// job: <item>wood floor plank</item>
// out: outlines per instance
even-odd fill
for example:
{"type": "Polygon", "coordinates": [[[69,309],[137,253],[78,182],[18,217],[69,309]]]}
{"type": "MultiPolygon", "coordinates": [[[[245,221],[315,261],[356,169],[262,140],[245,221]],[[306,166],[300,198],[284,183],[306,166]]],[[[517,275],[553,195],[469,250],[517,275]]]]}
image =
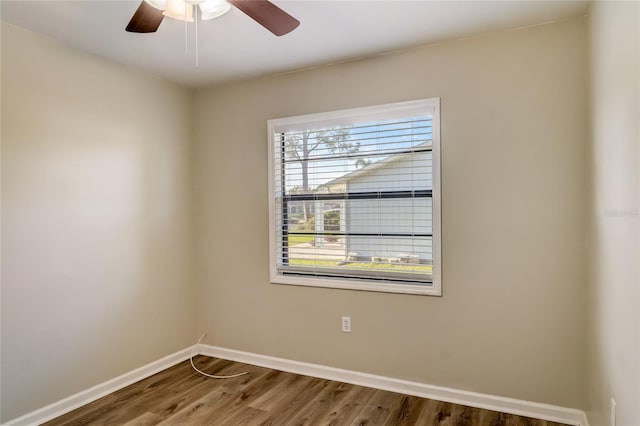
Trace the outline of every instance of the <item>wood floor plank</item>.
{"type": "Polygon", "coordinates": [[[235,412],[224,419],[220,419],[220,421],[215,423],[216,426],[225,426],[229,425],[236,426],[242,426],[263,424],[271,415],[269,412],[249,407],[243,407],[243,410],[236,410],[235,412]]]}
{"type": "Polygon", "coordinates": [[[220,359],[198,356],[193,359],[198,368],[211,374],[227,375],[245,371],[249,374],[231,379],[219,380],[205,377],[194,371],[188,360],[50,421],[47,426],[103,425],[150,426],[191,425],[200,426],[342,426],[347,425],[374,426],[567,426],[561,424],[447,403],[269,369],[220,359]]]}
{"type": "Polygon", "coordinates": [[[394,406],[399,404],[398,398],[398,394],[380,390],[376,390],[372,398],[363,408],[356,418],[354,419],[353,424],[360,425],[381,424],[385,424],[393,412],[394,406]]]}
{"type": "Polygon", "coordinates": [[[229,415],[228,407],[231,406],[238,396],[243,394],[244,390],[254,382],[261,383],[265,376],[269,374],[270,370],[264,369],[264,371],[253,372],[252,376],[248,375],[233,379],[225,380],[223,386],[218,386],[214,391],[195,401],[191,404],[173,415],[166,418],[160,425],[190,424],[201,425],[217,425],[222,423],[229,415]],[[220,415],[224,412],[224,416],[220,415]]]}
{"type": "MultiPolygon", "coordinates": [[[[48,426],[66,425],[70,426],[90,424],[95,426],[121,424],[135,418],[135,414],[148,411],[161,401],[171,398],[177,388],[186,382],[192,387],[197,383],[205,383],[207,379],[193,371],[189,363],[184,362],[158,373],[142,381],[133,384],[61,417],[44,424],[48,426]],[[60,419],[64,423],[59,423],[60,419]]],[[[204,358],[207,366],[219,364],[220,359],[204,358]]]]}
{"type": "Polygon", "coordinates": [[[422,407],[425,403],[424,399],[411,396],[399,396],[399,406],[393,411],[389,420],[390,424],[398,425],[399,426],[414,425],[421,414],[422,407]]]}
{"type": "Polygon", "coordinates": [[[481,410],[475,408],[459,405],[454,405],[452,411],[452,419],[454,423],[458,426],[473,426],[479,424],[480,420],[481,410]]]}
{"type": "Polygon", "coordinates": [[[352,424],[359,415],[366,405],[375,395],[376,390],[369,388],[355,386],[351,386],[344,398],[340,401],[330,410],[320,416],[318,420],[320,424],[327,425],[338,426],[352,424]]]}
{"type": "Polygon", "coordinates": [[[122,424],[122,426],[148,426],[157,425],[161,420],[160,416],[154,413],[148,412],[134,418],[128,422],[122,424]]]}
{"type": "MultiPolygon", "coordinates": [[[[166,418],[198,398],[207,394],[220,384],[201,375],[189,368],[185,371],[176,369],[166,385],[161,388],[151,392],[145,387],[145,391],[140,393],[134,393],[135,397],[124,392],[118,393],[118,406],[127,406],[129,410],[115,410],[100,419],[108,425],[121,424],[132,420],[137,412],[144,411],[152,412],[162,418],[166,418]]],[[[201,361],[199,368],[205,369],[209,368],[219,370],[224,375],[231,369],[236,369],[235,365],[225,360],[218,360],[206,359],[201,361]]]]}
{"type": "Polygon", "coordinates": [[[100,399],[52,420],[44,423],[47,426],[68,426],[85,425],[90,424],[95,425],[99,424],[99,420],[110,413],[116,405],[117,399],[111,394],[100,399]]]}
{"type": "Polygon", "coordinates": [[[299,411],[308,409],[306,407],[311,404],[312,400],[329,385],[330,381],[303,376],[298,376],[304,378],[302,385],[297,387],[295,394],[290,394],[286,397],[279,399],[277,404],[270,411],[270,416],[266,418],[263,422],[259,423],[262,426],[275,425],[289,423],[291,418],[295,416],[299,411]]]}
{"type": "MultiPolygon", "coordinates": [[[[185,424],[187,418],[194,416],[194,413],[205,414],[207,410],[198,410],[203,407],[209,408],[219,395],[235,396],[237,392],[252,383],[255,377],[268,374],[269,370],[257,367],[252,369],[247,366],[225,360],[217,360],[222,362],[209,363],[200,361],[194,362],[199,369],[208,373],[213,373],[221,375],[229,375],[238,374],[240,370],[251,372],[254,376],[248,375],[222,380],[207,378],[194,371],[190,371],[191,377],[187,380],[180,382],[178,386],[171,386],[172,396],[165,398],[161,401],[157,401],[149,409],[169,424],[185,424]],[[201,403],[202,399],[206,399],[206,403],[201,403]],[[175,420],[183,417],[185,420],[175,420]]],[[[198,424],[199,420],[193,420],[193,424],[198,424]]]]}
{"type": "Polygon", "coordinates": [[[431,421],[433,425],[442,426],[451,426],[455,425],[452,418],[453,404],[442,402],[437,402],[434,407],[435,409],[431,421]]]}
{"type": "Polygon", "coordinates": [[[288,373],[280,373],[280,376],[272,381],[272,385],[268,388],[264,389],[260,392],[261,386],[256,387],[259,392],[255,393],[251,398],[244,398],[245,404],[251,407],[265,411],[271,411],[279,402],[283,395],[294,393],[300,388],[304,386],[308,383],[308,377],[288,373]]]}
{"type": "Polygon", "coordinates": [[[45,423],[46,426],[54,426],[63,425],[68,426],[90,424],[97,425],[101,419],[113,411],[117,411],[122,404],[126,404],[129,401],[134,401],[145,394],[152,393],[156,393],[164,394],[169,392],[167,386],[172,383],[178,381],[175,377],[182,377],[189,373],[191,369],[190,365],[185,363],[180,364],[160,372],[142,381],[133,384],[75,410],[60,417],[45,423]]]}
{"type": "Polygon", "coordinates": [[[436,419],[440,410],[440,406],[441,402],[428,399],[424,399],[425,402],[416,420],[416,425],[437,425],[436,419]]]}
{"type": "Polygon", "coordinates": [[[167,418],[159,424],[163,426],[176,425],[187,425],[191,424],[198,425],[218,425],[223,423],[228,417],[228,412],[223,408],[230,404],[237,394],[233,387],[229,388],[225,386],[217,389],[217,391],[209,395],[186,407],[174,415],[167,418]]]}
{"type": "Polygon", "coordinates": [[[298,410],[298,413],[287,422],[292,425],[303,426],[320,425],[319,418],[325,413],[329,412],[347,395],[347,391],[354,386],[343,383],[330,381],[324,389],[303,409],[298,410]]]}

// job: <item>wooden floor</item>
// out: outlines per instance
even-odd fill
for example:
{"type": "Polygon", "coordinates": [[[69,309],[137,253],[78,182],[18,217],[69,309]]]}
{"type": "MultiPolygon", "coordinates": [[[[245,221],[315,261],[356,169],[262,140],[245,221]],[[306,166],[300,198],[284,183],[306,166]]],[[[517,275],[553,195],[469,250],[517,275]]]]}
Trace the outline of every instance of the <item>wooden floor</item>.
{"type": "Polygon", "coordinates": [[[198,356],[194,360],[198,368],[213,374],[231,374],[247,371],[251,374],[232,379],[217,380],[204,377],[193,371],[188,360],[44,424],[49,426],[60,425],[267,425],[437,425],[445,426],[462,425],[507,425],[511,426],[528,425],[544,426],[560,424],[430,400],[332,381],[308,377],[219,359],[198,356]]]}

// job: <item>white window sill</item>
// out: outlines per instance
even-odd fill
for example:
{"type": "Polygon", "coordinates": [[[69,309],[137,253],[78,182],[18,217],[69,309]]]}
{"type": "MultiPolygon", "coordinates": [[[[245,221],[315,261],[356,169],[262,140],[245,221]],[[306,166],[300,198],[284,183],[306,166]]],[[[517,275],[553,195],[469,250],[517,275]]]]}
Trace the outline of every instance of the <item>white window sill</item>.
{"type": "Polygon", "coordinates": [[[321,278],[298,276],[287,276],[280,274],[276,274],[271,277],[271,284],[279,284],[301,286],[364,291],[418,295],[431,296],[442,296],[441,289],[436,283],[429,284],[412,284],[388,283],[376,281],[321,278]]]}

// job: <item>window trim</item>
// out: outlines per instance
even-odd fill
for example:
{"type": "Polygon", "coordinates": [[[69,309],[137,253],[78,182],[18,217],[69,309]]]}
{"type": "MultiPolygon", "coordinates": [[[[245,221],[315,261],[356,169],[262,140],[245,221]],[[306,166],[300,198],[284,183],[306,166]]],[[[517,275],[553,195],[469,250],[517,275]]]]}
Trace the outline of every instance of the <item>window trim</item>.
{"type": "Polygon", "coordinates": [[[442,296],[441,207],[441,168],[440,145],[440,97],[435,97],[410,101],[347,109],[268,120],[267,124],[269,153],[268,158],[269,218],[269,253],[270,283],[277,284],[392,293],[442,296]],[[382,281],[369,281],[359,278],[318,278],[284,274],[277,270],[277,237],[275,229],[276,219],[275,181],[274,177],[275,165],[274,150],[279,141],[274,140],[274,134],[298,129],[310,123],[321,126],[322,122],[348,124],[363,117],[371,118],[377,116],[400,115],[405,111],[411,111],[422,108],[433,109],[432,120],[432,204],[433,208],[432,233],[432,245],[433,265],[431,285],[390,283],[382,281]]]}

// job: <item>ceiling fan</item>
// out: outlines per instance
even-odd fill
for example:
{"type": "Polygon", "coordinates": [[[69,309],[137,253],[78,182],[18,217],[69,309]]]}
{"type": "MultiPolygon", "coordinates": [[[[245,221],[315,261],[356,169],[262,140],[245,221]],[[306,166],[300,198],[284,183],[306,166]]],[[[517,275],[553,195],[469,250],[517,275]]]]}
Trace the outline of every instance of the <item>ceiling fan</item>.
{"type": "Polygon", "coordinates": [[[143,0],[126,27],[126,31],[137,33],[155,33],[165,16],[189,22],[194,22],[194,10],[197,6],[200,11],[201,20],[209,20],[220,16],[228,11],[233,5],[271,32],[277,36],[282,36],[292,31],[299,26],[300,22],[274,4],[267,0],[143,0]]]}

